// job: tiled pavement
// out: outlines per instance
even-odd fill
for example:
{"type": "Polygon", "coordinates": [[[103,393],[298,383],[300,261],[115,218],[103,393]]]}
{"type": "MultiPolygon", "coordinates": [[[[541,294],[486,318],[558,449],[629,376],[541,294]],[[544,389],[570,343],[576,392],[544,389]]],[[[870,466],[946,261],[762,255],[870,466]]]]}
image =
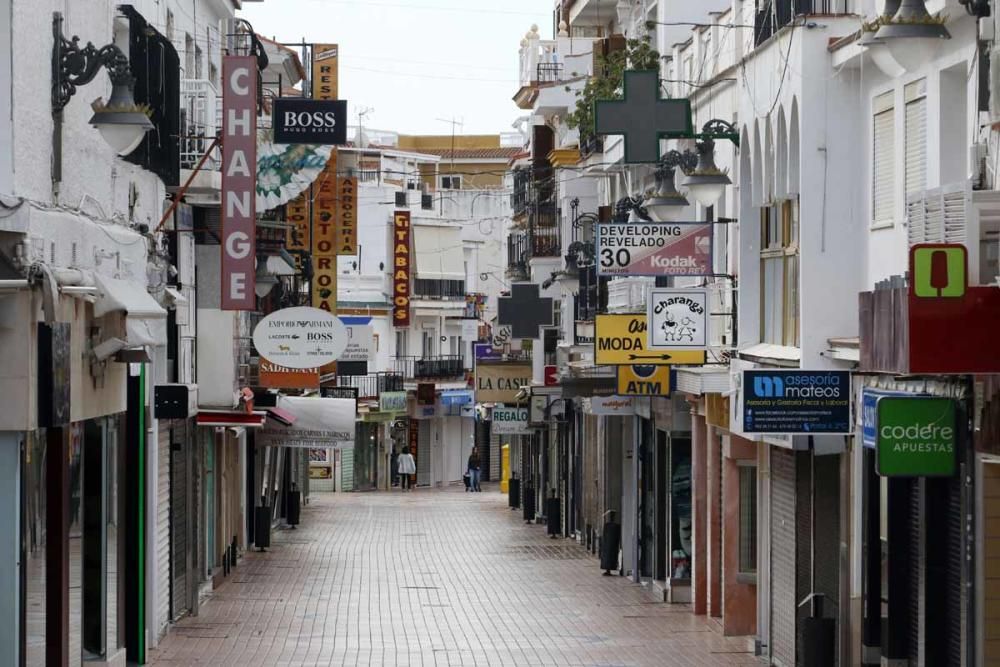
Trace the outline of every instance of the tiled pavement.
{"type": "Polygon", "coordinates": [[[559,665],[671,667],[760,664],[747,649],[747,639],[724,638],[702,618],[691,615],[687,606],[657,603],[647,590],[621,577],[602,577],[596,560],[573,541],[546,539],[543,526],[525,525],[493,486],[480,494],[467,494],[458,489],[382,493],[316,494],[303,510],[300,529],[275,533],[269,552],[250,554],[202,607],[199,616],[177,623],[151,656],[153,665],[309,665],[492,666],[559,665]]]}

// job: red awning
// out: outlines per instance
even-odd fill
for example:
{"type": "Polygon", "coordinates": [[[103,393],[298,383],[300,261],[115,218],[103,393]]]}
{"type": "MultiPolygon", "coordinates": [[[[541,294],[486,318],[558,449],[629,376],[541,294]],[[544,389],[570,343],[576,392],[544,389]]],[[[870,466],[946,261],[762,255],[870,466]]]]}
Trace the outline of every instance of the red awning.
{"type": "Polygon", "coordinates": [[[287,410],[277,407],[271,407],[267,408],[267,414],[285,426],[291,426],[297,419],[296,415],[287,410]]]}
{"type": "Polygon", "coordinates": [[[263,426],[266,419],[266,412],[258,412],[248,413],[244,411],[199,411],[197,418],[197,424],[200,426],[217,427],[232,427],[259,428],[263,426]]]}

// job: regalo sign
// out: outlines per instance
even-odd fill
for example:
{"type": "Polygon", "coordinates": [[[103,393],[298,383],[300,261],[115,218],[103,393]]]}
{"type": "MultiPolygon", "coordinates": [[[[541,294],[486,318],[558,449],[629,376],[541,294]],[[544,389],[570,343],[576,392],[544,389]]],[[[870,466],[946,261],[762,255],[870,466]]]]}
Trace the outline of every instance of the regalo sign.
{"type": "Polygon", "coordinates": [[[708,276],[713,274],[712,250],[713,223],[693,222],[634,224],[600,223],[597,227],[597,239],[598,273],[602,275],[623,276],[708,276]]]}
{"type": "Polygon", "coordinates": [[[410,280],[412,268],[412,258],[410,238],[411,234],[411,220],[409,211],[397,211],[394,216],[393,245],[394,250],[393,277],[393,325],[399,327],[408,327],[410,323],[410,280]]]}
{"type": "Polygon", "coordinates": [[[222,229],[222,285],[221,306],[223,310],[255,310],[255,250],[256,144],[257,60],[251,56],[225,56],[223,64],[222,229]]]}

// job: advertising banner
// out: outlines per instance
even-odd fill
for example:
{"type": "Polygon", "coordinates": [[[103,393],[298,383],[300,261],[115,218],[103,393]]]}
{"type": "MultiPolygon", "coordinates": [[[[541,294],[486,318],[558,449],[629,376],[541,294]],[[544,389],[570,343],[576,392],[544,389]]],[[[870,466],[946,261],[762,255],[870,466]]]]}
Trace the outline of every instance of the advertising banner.
{"type": "Polygon", "coordinates": [[[636,414],[635,409],[635,403],[633,397],[623,396],[608,396],[604,397],[593,397],[591,400],[591,413],[595,415],[612,416],[628,416],[636,414]]]}
{"type": "Polygon", "coordinates": [[[222,281],[221,308],[225,310],[256,310],[255,280],[256,149],[257,125],[257,62],[255,56],[228,56],[223,57],[222,200],[222,257],[221,261],[222,281]]]}
{"type": "Polygon", "coordinates": [[[521,407],[504,407],[498,406],[493,408],[492,415],[492,433],[500,435],[525,434],[530,434],[532,431],[528,424],[529,412],[527,408],[521,407]]]}
{"type": "Polygon", "coordinates": [[[618,366],[617,371],[618,394],[625,396],[669,396],[671,392],[671,371],[670,366],[642,365],[634,366],[618,366]]]}
{"type": "Polygon", "coordinates": [[[339,48],[337,44],[329,44],[320,43],[313,44],[312,57],[312,90],[314,99],[329,100],[336,100],[339,96],[339,48]]]}
{"type": "Polygon", "coordinates": [[[356,402],[348,399],[341,399],[310,397],[293,397],[279,396],[278,407],[287,410],[296,416],[295,422],[290,426],[285,426],[276,420],[268,419],[264,427],[256,434],[256,441],[259,446],[274,446],[300,448],[354,448],[356,402]]]}
{"type": "Polygon", "coordinates": [[[517,403],[516,395],[521,386],[530,386],[532,377],[532,364],[528,362],[482,362],[476,364],[476,403],[517,403]]]}
{"type": "Polygon", "coordinates": [[[409,211],[397,211],[394,215],[393,248],[393,325],[399,327],[408,327],[410,323],[410,282],[412,270],[411,233],[411,223],[409,211]]]}
{"type": "Polygon", "coordinates": [[[879,475],[885,477],[929,477],[952,476],[956,473],[956,450],[957,436],[956,403],[951,398],[904,396],[881,396],[877,402],[877,470],[879,475]]]}
{"type": "Polygon", "coordinates": [[[372,318],[363,316],[357,317],[346,316],[339,318],[346,328],[347,344],[344,351],[337,360],[341,362],[365,362],[369,361],[374,350],[374,331],[370,323],[372,318]]]}
{"type": "Polygon", "coordinates": [[[358,202],[357,177],[343,177],[337,179],[337,214],[335,230],[336,249],[338,255],[355,255],[358,250],[357,238],[358,230],[358,202]]]}
{"type": "Polygon", "coordinates": [[[647,317],[644,313],[643,314],[597,315],[595,319],[595,363],[599,365],[654,365],[687,364],[699,365],[705,363],[706,355],[705,350],[675,350],[668,352],[648,350],[647,317]]]}
{"type": "Polygon", "coordinates": [[[692,288],[682,289],[650,289],[648,302],[649,350],[696,349],[703,349],[707,347],[708,331],[707,290],[692,288]]]}
{"type": "Polygon", "coordinates": [[[275,364],[265,359],[261,359],[259,370],[259,386],[268,388],[289,389],[318,389],[320,382],[319,368],[296,369],[275,364]]]}
{"type": "Polygon", "coordinates": [[[379,410],[382,412],[399,413],[403,413],[407,412],[407,393],[404,391],[393,391],[389,392],[382,392],[379,396],[379,410]]]}
{"type": "Polygon", "coordinates": [[[597,223],[597,269],[599,275],[628,276],[709,276],[714,273],[712,257],[714,224],[705,222],[673,222],[669,223],[597,223]]]}
{"type": "MultiPolygon", "coordinates": [[[[337,313],[337,281],[336,220],[338,154],[335,149],[331,154],[322,173],[318,177],[311,189],[312,203],[312,255],[314,276],[312,282],[312,305],[331,313],[337,313]]],[[[336,44],[313,44],[312,99],[317,100],[336,100],[339,95],[339,74],[338,63],[339,49],[336,44]]]]}
{"type": "Polygon", "coordinates": [[[274,143],[283,144],[307,144],[342,145],[347,143],[347,101],[331,99],[314,99],[298,97],[279,97],[274,99],[272,111],[274,143]]]}
{"type": "Polygon", "coordinates": [[[851,375],[845,371],[815,371],[749,370],[743,372],[743,431],[747,433],[791,434],[851,434],[851,375]]]}
{"type": "Polygon", "coordinates": [[[320,309],[307,307],[292,307],[273,312],[261,320],[252,333],[254,346],[262,358],[275,364],[294,369],[315,369],[334,361],[342,354],[347,344],[347,331],[338,318],[320,309]]]}

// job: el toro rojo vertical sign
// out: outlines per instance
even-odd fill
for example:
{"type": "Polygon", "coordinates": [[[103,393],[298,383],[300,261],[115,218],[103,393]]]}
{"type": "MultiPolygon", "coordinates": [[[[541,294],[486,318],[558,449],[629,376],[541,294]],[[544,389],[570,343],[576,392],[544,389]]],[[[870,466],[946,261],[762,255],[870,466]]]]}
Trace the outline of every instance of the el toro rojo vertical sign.
{"type": "Polygon", "coordinates": [[[255,310],[255,238],[257,61],[253,56],[225,56],[223,64],[222,227],[222,257],[221,261],[222,281],[221,307],[225,310],[255,310]]]}
{"type": "Polygon", "coordinates": [[[628,276],[708,276],[713,274],[712,250],[713,246],[713,224],[707,222],[639,223],[598,223],[597,228],[597,267],[599,275],[628,276]]]}
{"type": "Polygon", "coordinates": [[[411,238],[411,220],[409,211],[397,211],[394,215],[393,234],[393,325],[399,327],[408,327],[410,323],[410,280],[412,268],[411,238]]]}

